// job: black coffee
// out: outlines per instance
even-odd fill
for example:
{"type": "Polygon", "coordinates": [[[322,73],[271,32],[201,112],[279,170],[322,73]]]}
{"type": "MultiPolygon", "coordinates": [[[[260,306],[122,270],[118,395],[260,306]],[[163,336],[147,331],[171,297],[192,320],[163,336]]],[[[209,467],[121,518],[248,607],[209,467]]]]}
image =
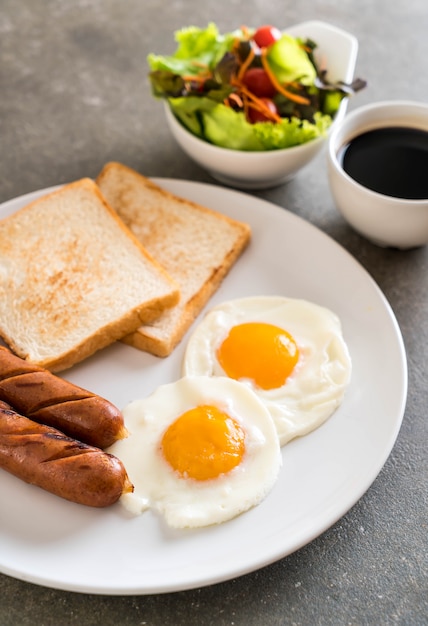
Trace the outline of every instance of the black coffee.
{"type": "Polygon", "coordinates": [[[345,171],[355,180],[362,185],[382,194],[395,197],[409,199],[428,199],[428,132],[414,128],[398,127],[388,127],[368,131],[354,138],[340,151],[339,158],[345,171]]]}

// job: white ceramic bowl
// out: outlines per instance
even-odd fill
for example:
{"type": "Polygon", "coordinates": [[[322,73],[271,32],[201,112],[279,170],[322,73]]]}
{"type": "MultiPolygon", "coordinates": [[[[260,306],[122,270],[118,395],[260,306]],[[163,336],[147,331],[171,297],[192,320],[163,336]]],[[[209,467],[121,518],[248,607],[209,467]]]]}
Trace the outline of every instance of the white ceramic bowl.
{"type": "MultiPolygon", "coordinates": [[[[218,147],[198,138],[182,127],[165,103],[166,118],[171,131],[177,142],[186,153],[190,157],[220,182],[239,188],[256,189],[266,188],[278,185],[290,179],[316,156],[325,144],[325,138],[319,138],[302,145],[279,150],[250,152],[239,151],[218,147]]],[[[328,69],[328,76],[331,81],[340,80],[351,82],[353,78],[358,49],[358,42],[354,36],[338,28],[319,21],[310,21],[289,28],[285,31],[293,36],[309,38],[317,43],[316,57],[322,59],[328,69]]],[[[344,117],[347,105],[347,98],[341,104],[330,130],[344,117]]]]}
{"type": "Polygon", "coordinates": [[[331,132],[328,145],[328,173],[331,191],[337,207],[339,211],[354,229],[377,245],[404,249],[423,245],[428,242],[428,199],[412,200],[397,198],[378,193],[358,183],[345,172],[338,154],[352,139],[366,131],[388,127],[410,127],[428,131],[428,104],[408,101],[384,101],[363,106],[352,111],[331,132]]]}

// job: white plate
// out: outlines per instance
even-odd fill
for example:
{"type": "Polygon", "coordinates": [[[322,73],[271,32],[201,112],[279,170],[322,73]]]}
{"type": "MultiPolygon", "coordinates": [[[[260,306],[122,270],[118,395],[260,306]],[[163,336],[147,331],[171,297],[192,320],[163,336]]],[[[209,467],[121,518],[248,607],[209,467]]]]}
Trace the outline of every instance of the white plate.
{"type": "MultiPolygon", "coordinates": [[[[346,513],[371,485],[385,462],[396,439],[403,418],[407,389],[406,359],[400,330],[389,304],[370,276],[345,250],[318,229],[286,210],[239,192],[192,182],[163,179],[156,181],[176,193],[251,224],[253,241],[206,308],[228,299],[257,294],[276,294],[308,299],[332,309],[340,316],[353,363],[352,383],[341,407],[327,423],[311,434],[283,447],[283,467],[275,488],[259,506],[223,525],[190,531],[170,531],[150,512],[129,520],[119,504],[103,511],[72,504],[25,483],[4,472],[0,472],[0,570],[8,575],[50,587],[81,592],[108,594],[147,594],[183,590],[220,582],[255,570],[288,555],[314,539],[346,513]]],[[[158,359],[117,342],[67,372],[66,378],[107,398],[121,408],[131,400],[151,393],[159,384],[178,379],[186,338],[168,359],[158,359]]],[[[9,201],[0,207],[0,217],[4,217],[50,189],[9,201]]]]}

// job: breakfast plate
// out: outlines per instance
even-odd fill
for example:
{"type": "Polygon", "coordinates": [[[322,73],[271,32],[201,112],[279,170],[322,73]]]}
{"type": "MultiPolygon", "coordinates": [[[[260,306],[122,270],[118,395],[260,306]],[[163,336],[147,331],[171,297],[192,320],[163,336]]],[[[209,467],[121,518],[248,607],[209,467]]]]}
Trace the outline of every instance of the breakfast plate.
{"type": "MultiPolygon", "coordinates": [[[[253,240],[204,310],[223,301],[253,295],[279,295],[306,299],[331,309],[340,317],[352,360],[352,380],[341,406],[325,424],[307,436],[292,441],[282,448],[283,464],[277,483],[262,504],[226,523],[193,530],[170,530],[151,510],[134,518],[118,503],[107,509],[93,509],[73,504],[27,484],[5,472],[0,472],[0,571],[11,576],[48,587],[79,592],[118,595],[163,593],[190,589],[224,581],[253,571],[291,554],[320,535],[348,511],[373,483],[389,455],[401,426],[407,394],[407,364],[401,333],[389,303],[370,276],[349,253],[325,234],[301,218],[266,201],[232,190],[205,184],[167,179],[155,179],[157,183],[177,194],[251,224],[253,240]]],[[[121,408],[134,399],[146,397],[160,385],[180,378],[184,350],[192,328],[174,352],[163,360],[117,342],[63,373],[65,378],[108,399],[121,408]]],[[[0,206],[1,219],[53,188],[18,197],[0,206]]]]}

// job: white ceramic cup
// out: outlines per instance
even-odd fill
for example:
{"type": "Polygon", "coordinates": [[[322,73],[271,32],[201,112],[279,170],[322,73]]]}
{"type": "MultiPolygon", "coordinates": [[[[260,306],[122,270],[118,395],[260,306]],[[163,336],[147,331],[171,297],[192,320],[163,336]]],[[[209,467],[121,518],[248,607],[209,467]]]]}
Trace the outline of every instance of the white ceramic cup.
{"type": "Polygon", "coordinates": [[[331,191],[338,210],[355,230],[377,245],[405,249],[428,244],[428,198],[419,200],[398,198],[378,193],[358,183],[344,171],[340,157],[341,150],[353,139],[364,132],[380,128],[393,127],[410,127],[428,132],[428,104],[410,101],[381,101],[358,108],[351,112],[332,130],[328,145],[328,172],[331,191]]]}

